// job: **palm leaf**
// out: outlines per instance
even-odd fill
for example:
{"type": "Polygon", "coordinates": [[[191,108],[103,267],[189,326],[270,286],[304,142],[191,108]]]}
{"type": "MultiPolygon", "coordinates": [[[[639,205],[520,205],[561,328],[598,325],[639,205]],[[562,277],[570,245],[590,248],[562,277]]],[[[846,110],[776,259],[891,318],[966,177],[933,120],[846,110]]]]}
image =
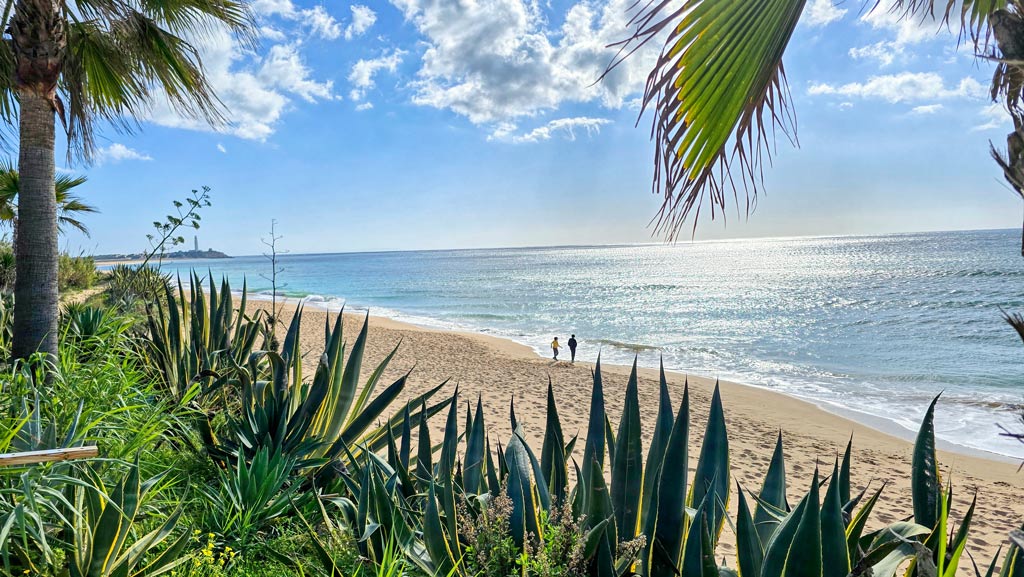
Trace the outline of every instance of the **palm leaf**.
{"type": "Polygon", "coordinates": [[[728,191],[738,200],[739,190],[745,192],[747,212],[751,209],[762,180],[761,165],[766,156],[770,161],[770,130],[780,129],[795,141],[795,119],[790,110],[782,56],[805,5],[805,0],[685,0],[681,2],[656,0],[643,5],[630,21],[636,32],[620,45],[620,54],[628,55],[652,39],[667,33],[662,53],[648,78],[642,108],[654,108],[653,137],[656,143],[654,188],[665,196],[657,221],[657,229],[675,237],[688,215],[698,216],[706,196],[710,201],[713,219],[718,208],[724,210],[728,191]],[[734,177],[733,170],[738,171],[739,181],[734,177]]]}

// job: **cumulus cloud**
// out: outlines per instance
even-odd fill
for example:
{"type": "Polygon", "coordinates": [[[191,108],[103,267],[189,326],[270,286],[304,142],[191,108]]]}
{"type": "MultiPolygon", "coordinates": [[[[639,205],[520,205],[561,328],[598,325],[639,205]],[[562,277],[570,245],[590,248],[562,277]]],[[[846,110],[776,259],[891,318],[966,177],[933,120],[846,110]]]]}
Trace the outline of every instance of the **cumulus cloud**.
{"type": "Polygon", "coordinates": [[[354,64],[348,77],[349,81],[354,87],[350,94],[351,100],[360,100],[365,97],[366,91],[375,87],[375,77],[378,72],[383,71],[394,73],[406,53],[398,48],[386,53],[375,59],[361,59],[354,64]]]}
{"type": "Polygon", "coordinates": [[[366,6],[357,4],[350,7],[352,18],[349,24],[345,29],[344,35],[346,40],[350,40],[363,34],[372,27],[376,20],[376,14],[373,10],[366,6]]]}
{"type": "Polygon", "coordinates": [[[862,83],[856,82],[839,85],[823,83],[812,84],[807,92],[812,95],[835,95],[883,100],[892,103],[942,100],[959,98],[978,99],[985,97],[986,88],[973,78],[965,77],[954,86],[947,86],[941,76],[935,73],[905,73],[875,76],[862,83]]]}
{"type": "Polygon", "coordinates": [[[831,0],[811,0],[805,12],[804,21],[809,25],[813,27],[825,26],[842,19],[848,10],[836,7],[831,0]]]}
{"type": "Polygon", "coordinates": [[[854,47],[849,50],[850,57],[856,59],[876,59],[882,67],[892,64],[896,56],[903,54],[903,47],[887,41],[881,41],[873,44],[861,47],[854,47]]]}
{"type": "Polygon", "coordinates": [[[303,64],[295,45],[274,45],[264,59],[258,76],[266,85],[276,87],[292,93],[302,98],[308,102],[314,102],[319,99],[330,100],[334,98],[332,93],[333,81],[320,82],[310,79],[311,70],[303,64]]]}
{"type": "Polygon", "coordinates": [[[220,143],[219,142],[216,146],[217,150],[222,153],[227,153],[227,149],[220,143]]]}
{"type": "Polygon", "coordinates": [[[1004,108],[999,104],[994,103],[981,109],[979,116],[982,121],[971,129],[972,132],[993,130],[998,129],[1009,129],[1012,125],[1009,116],[1004,108]]]}
{"type": "Polygon", "coordinates": [[[285,33],[271,26],[262,26],[259,30],[260,36],[264,39],[277,42],[284,41],[287,37],[285,33]]]}
{"type": "Polygon", "coordinates": [[[312,71],[304,65],[294,45],[274,45],[264,57],[246,52],[222,26],[211,30],[201,38],[193,40],[203,58],[208,80],[224,104],[229,124],[213,129],[203,121],[179,114],[164,98],[155,102],[150,113],[149,120],[160,125],[197,130],[215,130],[248,139],[264,140],[270,136],[294,96],[311,102],[319,99],[326,100],[332,97],[332,86],[330,82],[318,82],[310,78],[312,71]]]}
{"type": "Polygon", "coordinates": [[[360,112],[370,110],[374,108],[374,106],[372,102],[367,101],[359,104],[355,108],[355,110],[360,112]]]}
{"type": "Polygon", "coordinates": [[[883,67],[891,65],[895,58],[905,56],[907,47],[936,38],[943,29],[935,19],[929,16],[905,18],[900,10],[893,10],[885,5],[880,4],[873,10],[869,10],[859,20],[875,30],[888,34],[890,38],[866,46],[853,48],[848,52],[853,59],[874,59],[883,67]]]}
{"type": "Polygon", "coordinates": [[[535,143],[548,140],[559,134],[568,140],[575,141],[578,131],[585,131],[588,137],[600,132],[600,126],[611,123],[609,119],[586,117],[572,117],[553,120],[544,125],[522,134],[514,134],[517,128],[515,124],[508,122],[499,123],[488,139],[506,141],[517,144],[528,143],[535,143]]]}
{"type": "Polygon", "coordinates": [[[144,153],[139,152],[120,143],[113,143],[110,145],[96,150],[95,157],[95,164],[100,165],[107,163],[117,163],[128,160],[147,161],[153,161],[152,157],[144,153]]]}
{"type": "Polygon", "coordinates": [[[944,106],[941,104],[930,104],[928,105],[922,105],[912,108],[911,114],[918,115],[931,115],[943,110],[944,106]]]}
{"type": "Polygon", "coordinates": [[[337,39],[342,33],[341,24],[336,21],[326,10],[323,6],[318,5],[311,9],[302,11],[301,16],[304,23],[313,35],[324,39],[331,40],[337,39]]]}
{"type": "Polygon", "coordinates": [[[628,36],[627,13],[634,0],[610,0],[602,5],[581,1],[569,9],[559,27],[550,26],[538,3],[531,0],[481,0],[474,2],[440,2],[432,0],[392,0],[419,33],[425,47],[415,79],[410,83],[415,104],[453,111],[474,123],[492,126],[556,109],[564,103],[598,102],[609,108],[620,108],[640,90],[660,48],[657,38],[614,70],[600,83],[596,82],[616,53],[607,46],[628,36]]]}

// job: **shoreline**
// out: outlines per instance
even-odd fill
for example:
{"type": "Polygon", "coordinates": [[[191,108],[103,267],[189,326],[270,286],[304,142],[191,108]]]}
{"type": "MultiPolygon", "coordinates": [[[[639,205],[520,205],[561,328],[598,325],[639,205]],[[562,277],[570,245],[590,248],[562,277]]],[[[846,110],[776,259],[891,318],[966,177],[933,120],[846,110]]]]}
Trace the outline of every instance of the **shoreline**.
{"type": "MultiPolygon", "coordinates": [[[[407,390],[394,402],[395,411],[421,392],[449,380],[439,395],[451,394],[458,386],[461,413],[480,399],[491,439],[502,446],[512,434],[508,418],[511,403],[531,445],[540,447],[546,419],[546,393],[549,377],[553,386],[562,427],[568,437],[579,433],[578,447],[584,442],[590,405],[592,363],[559,361],[539,357],[531,347],[492,335],[427,328],[371,314],[363,377],[400,342],[398,351],[382,378],[387,384],[411,370],[407,390]]],[[[783,434],[790,493],[794,500],[805,490],[815,468],[829,470],[853,437],[853,483],[856,489],[889,485],[869,524],[874,527],[906,518],[912,512],[909,487],[912,442],[823,409],[807,401],[768,389],[721,380],[720,385],[728,427],[733,481],[752,491],[760,487],[779,432],[783,434]]],[[[1018,463],[949,451],[944,447],[939,450],[940,468],[955,485],[954,519],[965,513],[972,493],[977,493],[977,511],[970,547],[978,559],[987,562],[1012,529],[1017,528],[1024,517],[1024,473],[1018,473],[1018,463]]],[[[691,407],[690,474],[695,466],[715,380],[666,371],[673,408],[679,407],[684,383],[688,384],[691,407]]],[[[643,443],[646,448],[653,433],[653,419],[658,403],[657,369],[638,368],[643,443]]],[[[621,411],[629,366],[602,363],[606,409],[614,430],[621,411]]],[[[314,306],[305,306],[300,341],[303,353],[314,358],[323,350],[324,323],[336,315],[314,306]]],[[[350,343],[361,327],[366,311],[345,312],[345,337],[350,343]]],[[[288,323],[296,307],[293,301],[280,308],[282,321],[288,323]]],[[[270,301],[250,299],[250,311],[270,309],[270,301]]],[[[443,419],[433,419],[430,433],[442,435],[443,419]]],[[[718,556],[734,554],[731,543],[724,542],[718,556]]]]}
{"type": "MultiPolygon", "coordinates": [[[[838,406],[826,407],[814,401],[765,387],[702,375],[692,374],[672,369],[664,369],[668,381],[692,379],[717,383],[725,390],[746,389],[769,396],[774,400],[772,404],[789,403],[804,405],[806,410],[821,412],[821,419],[834,419],[842,422],[852,430],[865,429],[889,438],[893,442],[903,442],[912,446],[916,435],[916,431],[908,431],[898,424],[873,415],[838,406]],[[867,423],[843,413],[856,413],[864,419],[876,423],[867,423]]],[[[509,338],[464,330],[449,330],[420,325],[370,313],[369,318],[371,322],[394,330],[419,331],[443,334],[452,334],[479,340],[506,353],[531,361],[549,361],[554,360],[541,355],[532,347],[509,338]]],[[[936,438],[936,445],[939,451],[980,460],[1020,466],[1020,460],[1009,456],[962,445],[936,438]]],[[[601,362],[602,372],[629,376],[632,367],[624,364],[601,362]]],[[[638,366],[637,373],[653,379],[659,379],[658,369],[638,366]]],[[[579,360],[575,365],[593,369],[597,363],[579,360]]],[[[361,317],[361,315],[346,312],[346,317],[361,317]]],[[[338,314],[325,308],[319,308],[325,312],[338,314]]]]}
{"type": "MultiPolygon", "coordinates": [[[[682,378],[696,378],[727,383],[731,386],[745,387],[808,405],[826,414],[884,434],[897,440],[913,444],[917,431],[885,417],[822,400],[812,398],[730,377],[716,377],[666,368],[666,373],[682,378]]],[[[343,306],[346,316],[359,316],[369,311],[371,320],[388,323],[397,330],[407,329],[456,334],[494,342],[498,348],[511,347],[527,358],[538,360],[552,360],[540,352],[538,348],[519,341],[510,336],[491,334],[485,329],[447,325],[443,321],[395,311],[400,318],[373,313],[374,308],[381,309],[385,307],[351,305],[359,314],[343,306]],[[421,317],[425,322],[417,322],[421,317]]],[[[961,455],[1003,463],[1011,463],[1020,466],[1024,458],[961,444],[937,437],[936,444],[939,449],[961,455]]],[[[300,305],[336,315],[341,309],[328,303],[337,302],[346,303],[345,299],[329,300],[311,299],[304,297],[278,296],[278,305],[292,307],[300,305]]],[[[602,369],[614,367],[627,374],[631,366],[620,362],[602,361],[602,369]]],[[[270,302],[270,294],[249,292],[247,296],[251,302],[270,302]]],[[[639,365],[638,371],[654,371],[657,378],[657,368],[639,365]]],[[[593,361],[579,361],[579,364],[593,367],[593,361]]]]}

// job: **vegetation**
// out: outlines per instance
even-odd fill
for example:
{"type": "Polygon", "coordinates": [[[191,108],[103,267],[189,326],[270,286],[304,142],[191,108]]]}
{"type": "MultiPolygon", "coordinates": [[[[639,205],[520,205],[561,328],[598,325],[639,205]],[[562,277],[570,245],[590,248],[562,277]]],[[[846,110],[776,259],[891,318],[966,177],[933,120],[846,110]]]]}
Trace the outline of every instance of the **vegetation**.
{"type": "Polygon", "coordinates": [[[17,260],[16,301],[13,355],[23,360],[39,350],[54,357],[57,353],[57,260],[57,210],[54,193],[55,171],[55,117],[59,115],[72,151],[88,161],[92,154],[95,120],[110,122],[115,128],[130,129],[135,119],[145,115],[157,97],[165,97],[179,113],[217,124],[223,122],[222,106],[205,77],[199,55],[187,39],[219,25],[246,41],[252,41],[253,23],[246,4],[230,0],[163,3],[69,2],[50,0],[9,0],[4,10],[3,28],[10,39],[0,47],[0,56],[10,73],[1,75],[5,84],[0,92],[0,113],[5,121],[19,126],[19,229],[16,252],[25,257],[17,260]]]}
{"type": "MultiPolygon", "coordinates": [[[[82,215],[99,212],[96,208],[86,203],[78,196],[74,194],[73,190],[87,181],[85,176],[73,176],[61,173],[56,176],[55,185],[58,231],[62,233],[69,229],[75,229],[89,236],[89,228],[80,220],[82,215]]],[[[18,197],[20,181],[17,169],[8,163],[0,163],[0,221],[10,226],[16,240],[18,228],[18,197]]]]}
{"type": "MultiPolygon", "coordinates": [[[[952,487],[941,483],[934,436],[934,401],[924,416],[913,454],[913,475],[909,487],[863,488],[856,483],[852,442],[840,460],[804,479],[787,477],[781,435],[759,488],[734,484],[724,406],[716,389],[704,431],[693,430],[688,385],[674,407],[663,370],[650,450],[643,455],[637,371],[631,373],[616,426],[606,411],[601,364],[596,365],[586,438],[565,438],[551,385],[540,452],[531,447],[513,406],[509,413],[513,436],[499,445],[489,431],[480,399],[474,409],[458,402],[459,392],[434,403],[444,383],[396,408],[407,376],[385,386],[380,382],[391,355],[363,378],[366,324],[349,345],[339,319],[325,328],[326,347],[311,374],[304,370],[297,342],[304,316],[296,313],[278,352],[260,349],[270,341],[265,321],[247,312],[245,298],[234,300],[229,284],[192,275],[190,286],[167,291],[142,320],[135,312],[85,305],[65,307],[57,361],[40,354],[0,372],[0,452],[98,444],[102,458],[0,470],[0,556],[5,574],[106,576],[127,575],[250,576],[333,575],[553,577],[681,575],[695,577],[814,575],[951,576],[972,572],[966,549],[975,506],[952,501],[952,487]],[[871,518],[877,503],[902,490],[910,494],[908,520],[882,525],[871,518]],[[730,531],[739,554],[725,561],[715,551],[724,531],[730,531]],[[432,441],[430,420],[444,417],[443,436],[432,441]],[[787,487],[804,487],[797,502],[787,500],[787,487]],[[690,455],[690,438],[699,439],[700,451],[690,455]]],[[[977,574],[1011,576],[1024,562],[1022,550],[1015,546],[977,574]]],[[[0,339],[0,349],[9,350],[10,336],[0,339]]]]}

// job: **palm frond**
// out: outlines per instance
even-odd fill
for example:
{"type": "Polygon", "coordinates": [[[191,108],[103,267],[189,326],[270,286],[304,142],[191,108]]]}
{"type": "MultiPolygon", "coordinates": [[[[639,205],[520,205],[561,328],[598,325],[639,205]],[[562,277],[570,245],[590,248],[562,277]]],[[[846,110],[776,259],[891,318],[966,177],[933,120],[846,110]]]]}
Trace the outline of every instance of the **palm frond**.
{"type": "Polygon", "coordinates": [[[665,196],[655,227],[673,239],[689,216],[698,217],[706,195],[714,218],[718,209],[724,210],[729,192],[739,203],[739,191],[745,195],[747,213],[751,210],[763,180],[762,163],[769,160],[776,129],[784,133],[796,145],[796,122],[791,110],[782,57],[805,5],[805,0],[654,0],[639,8],[631,21],[636,33],[620,44],[620,58],[612,62],[609,71],[642,45],[664,33],[668,35],[656,66],[647,79],[642,109],[654,108],[652,136],[656,143],[654,191],[665,196]]]}
{"type": "Polygon", "coordinates": [[[990,40],[990,19],[993,14],[1007,8],[1009,0],[936,0],[886,0],[885,4],[881,0],[877,0],[870,10],[887,10],[905,19],[917,18],[938,20],[940,24],[947,26],[957,26],[960,39],[969,38],[977,50],[981,50],[990,40]]]}

